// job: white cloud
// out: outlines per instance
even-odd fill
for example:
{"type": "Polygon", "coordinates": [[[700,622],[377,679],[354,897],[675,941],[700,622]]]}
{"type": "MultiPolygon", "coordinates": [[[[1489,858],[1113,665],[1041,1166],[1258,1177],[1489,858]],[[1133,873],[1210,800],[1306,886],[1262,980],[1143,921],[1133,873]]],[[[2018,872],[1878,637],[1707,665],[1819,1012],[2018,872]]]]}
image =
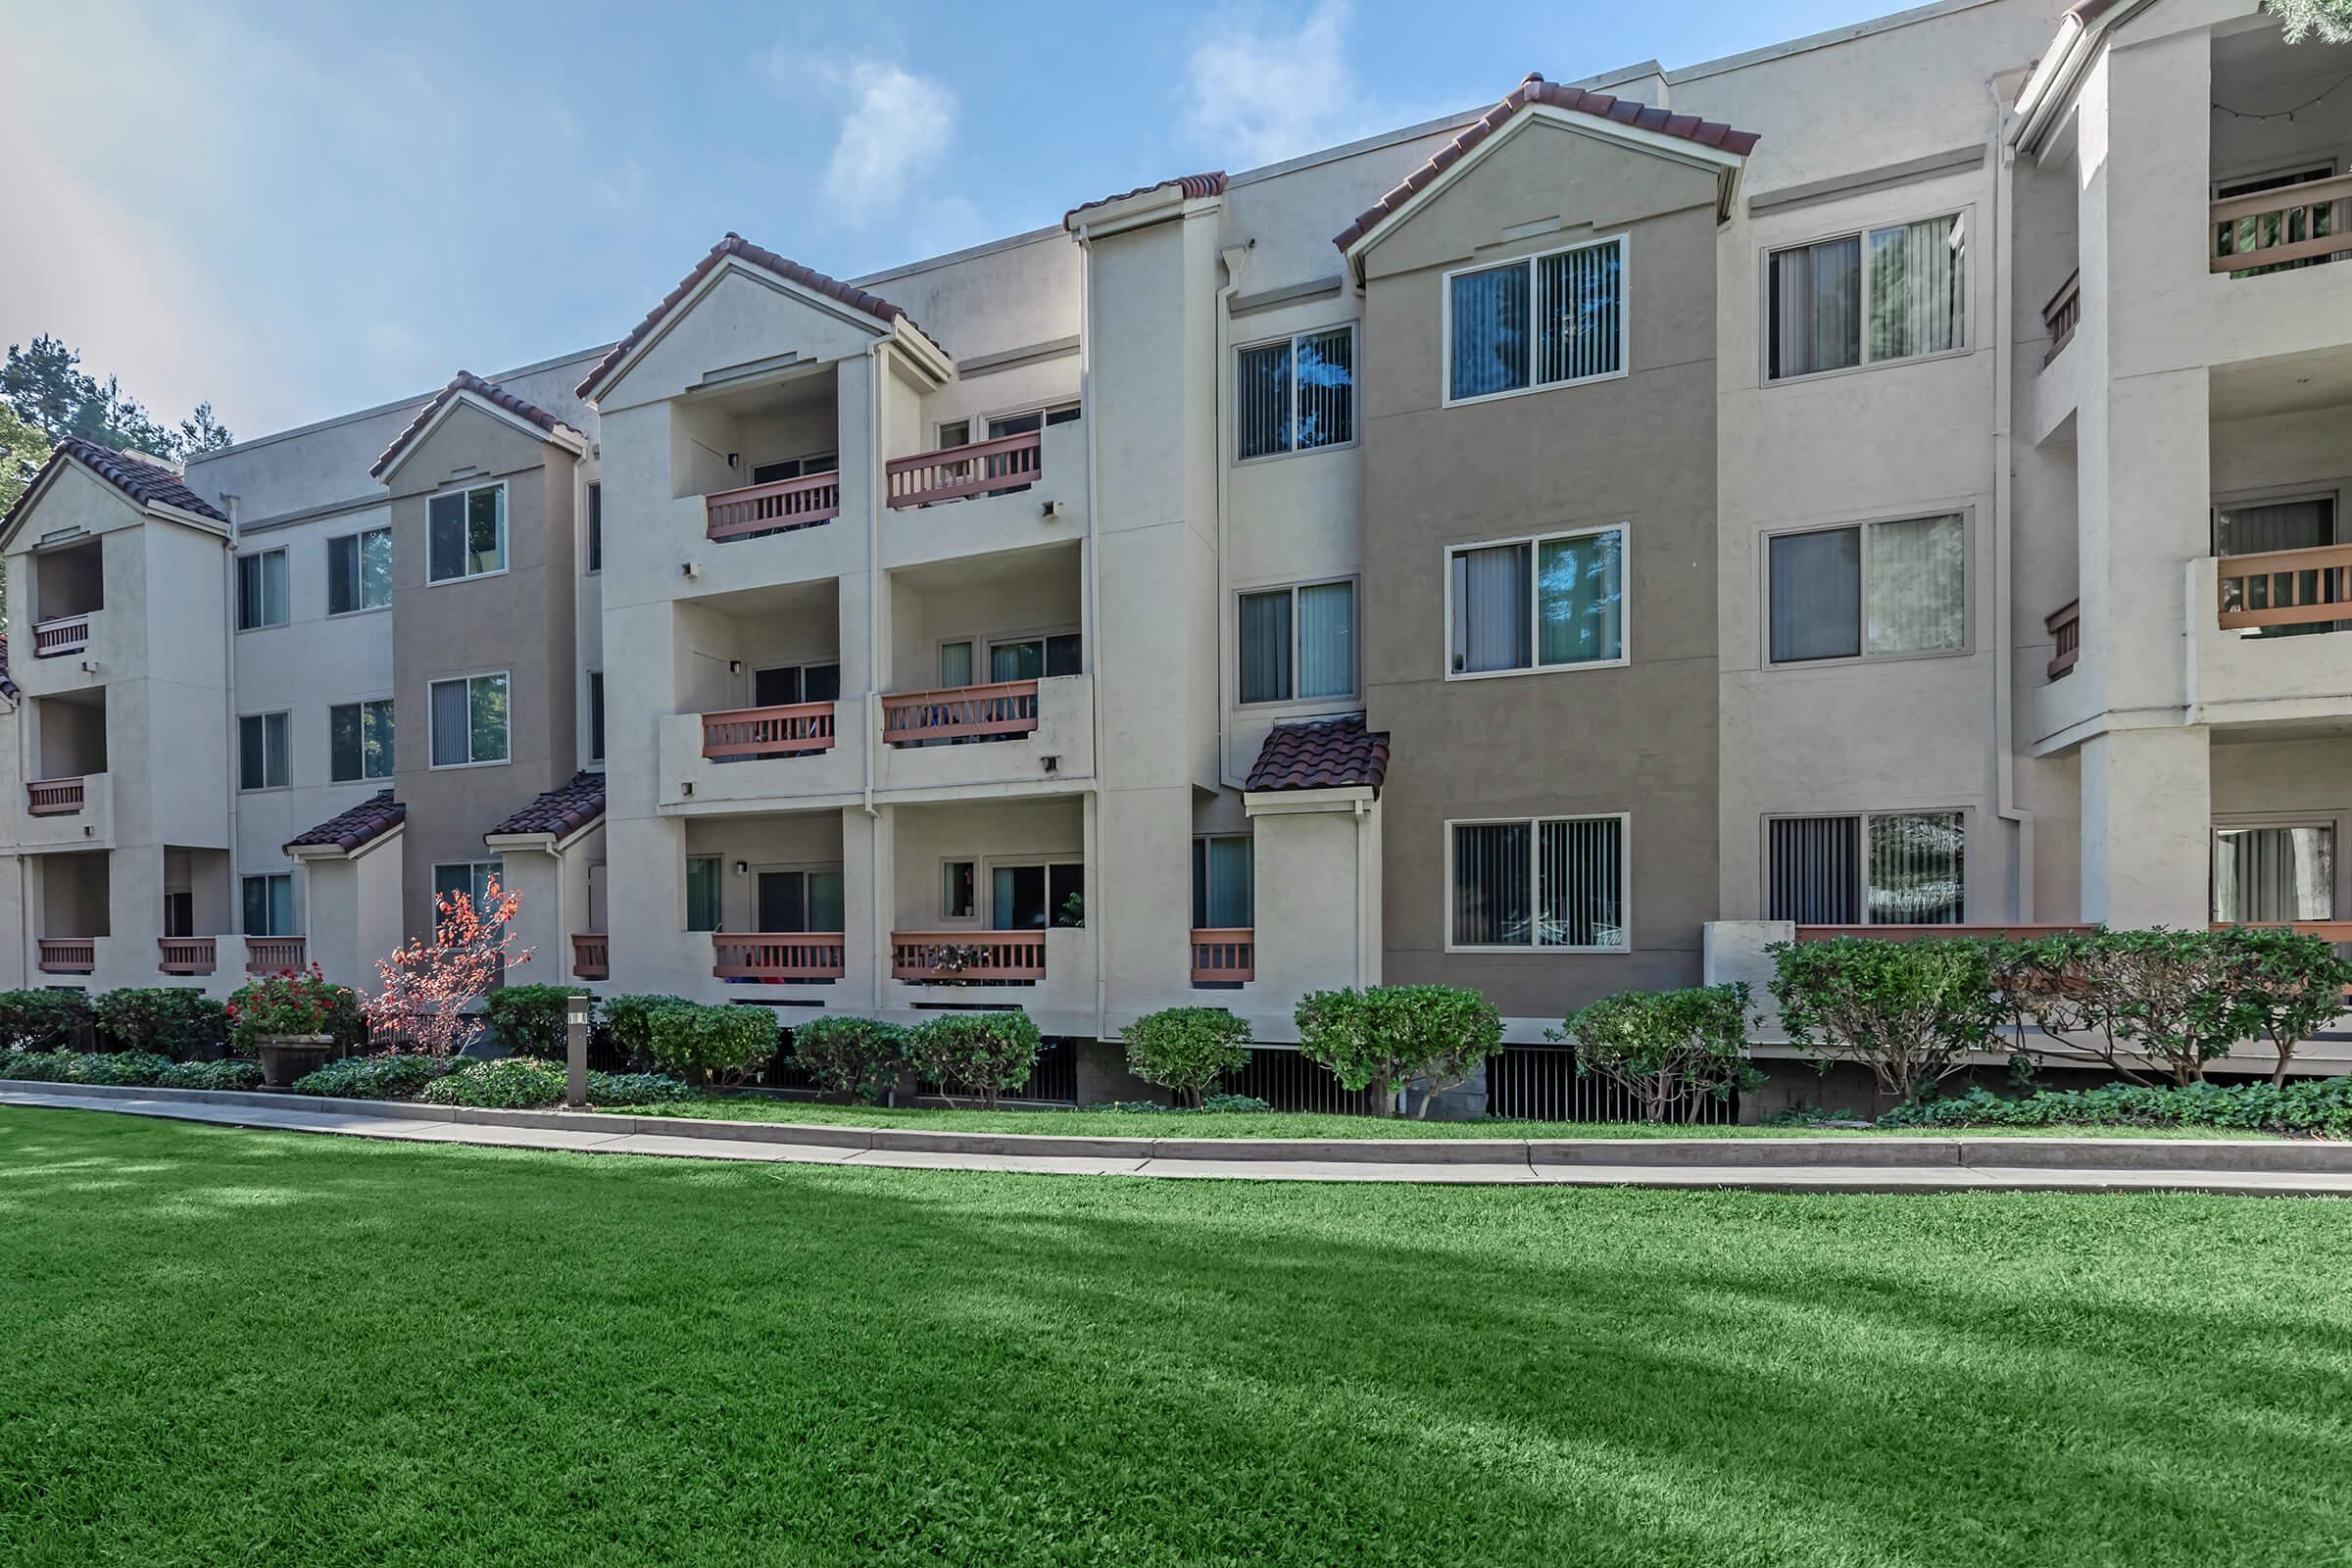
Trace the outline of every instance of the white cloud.
{"type": "Polygon", "coordinates": [[[1363,134],[1370,122],[1359,80],[1345,57],[1349,9],[1345,0],[1321,0],[1294,29],[1260,18],[1227,14],[1212,20],[1199,38],[1189,59],[1184,116],[1188,129],[1203,148],[1233,168],[1274,163],[1363,134]]]}
{"type": "Polygon", "coordinates": [[[771,54],[768,69],[780,87],[804,92],[813,81],[841,106],[841,122],[821,181],[825,196],[851,222],[863,224],[912,198],[911,184],[935,170],[953,143],[960,107],[955,90],[942,81],[916,74],[894,63],[877,59],[830,60],[780,47],[771,54]]]}

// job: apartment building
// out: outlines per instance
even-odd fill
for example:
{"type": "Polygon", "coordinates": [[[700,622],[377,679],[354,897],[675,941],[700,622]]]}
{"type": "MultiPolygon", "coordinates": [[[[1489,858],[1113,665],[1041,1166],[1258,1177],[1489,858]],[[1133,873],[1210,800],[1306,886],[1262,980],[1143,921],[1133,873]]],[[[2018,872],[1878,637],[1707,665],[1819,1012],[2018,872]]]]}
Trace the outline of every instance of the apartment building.
{"type": "Polygon", "coordinates": [[[1127,1092],[1112,1044],[1124,1020],[1180,1002],[1229,1005],[1277,1049],[1305,991],[1387,980],[1476,985],[1533,1047],[1569,1007],[1615,990],[1761,976],[1768,944],[1850,928],[2336,919],[2352,787],[2352,552],[2334,531],[2352,447],[2352,50],[2285,42],[2249,0],[1952,0],[1689,69],[1644,65],[1569,86],[1530,76],[1492,107],[1244,173],[1189,175],[1075,206],[1056,226],[845,281],[730,233],[614,343],[234,448],[173,475],[105,453],[63,451],[0,529],[18,632],[0,896],[23,926],[0,964],[56,984],[229,983],[295,950],[355,980],[446,891],[498,876],[522,893],[532,977],[772,1006],[783,1020],[1018,1004],[1075,1048],[1080,1099],[1127,1092]]]}

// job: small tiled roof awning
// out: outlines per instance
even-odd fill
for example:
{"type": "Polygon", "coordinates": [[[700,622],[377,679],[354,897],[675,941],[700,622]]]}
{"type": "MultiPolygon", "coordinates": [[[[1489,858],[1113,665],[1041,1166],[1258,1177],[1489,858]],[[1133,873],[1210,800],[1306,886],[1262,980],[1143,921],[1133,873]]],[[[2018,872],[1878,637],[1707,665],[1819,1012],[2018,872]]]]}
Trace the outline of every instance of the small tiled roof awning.
{"type": "Polygon", "coordinates": [[[225,524],[227,516],[187,487],[178,471],[150,459],[126,455],[77,436],[68,436],[58,443],[43,466],[5,515],[0,517],[0,536],[5,534],[41,490],[52,471],[69,460],[77,462],[141,506],[160,505],[225,524]]]}
{"type": "Polygon", "coordinates": [[[1166,187],[1177,186],[1186,200],[1196,200],[1223,194],[1227,187],[1227,174],[1219,171],[1160,180],[1128,191],[1083,203],[1065,213],[1063,222],[1065,228],[1071,227],[1078,215],[1166,187]]]}
{"type": "Polygon", "coordinates": [[[544,793],[489,830],[485,838],[519,835],[549,834],[562,839],[601,818],[605,808],[605,781],[603,773],[583,770],[558,789],[544,793]]]}
{"type": "Polygon", "coordinates": [[[462,393],[470,393],[551,434],[570,428],[556,416],[495,383],[461,369],[440,392],[428,401],[369,467],[370,477],[381,477],[421,434],[450,400],[462,393]]]}
{"type": "Polygon", "coordinates": [[[394,800],[392,791],[387,789],[295,837],[283,847],[289,852],[301,847],[331,848],[350,854],[401,827],[405,820],[406,807],[394,800]]]}
{"type": "Polygon", "coordinates": [[[1279,723],[1270,731],[1247,779],[1245,789],[1252,793],[1340,788],[1368,788],[1376,794],[1383,783],[1390,754],[1390,736],[1384,732],[1368,732],[1362,713],[1334,718],[1279,723]]]}
{"type": "Polygon", "coordinates": [[[1609,94],[1547,82],[1540,74],[1531,73],[1509,95],[1469,125],[1335,237],[1335,246],[1347,253],[1383,220],[1392,215],[1529,104],[1539,104],[1594,117],[1648,132],[1679,138],[1740,157],[1751,152],[1760,136],[1691,115],[1680,115],[1609,94]]]}

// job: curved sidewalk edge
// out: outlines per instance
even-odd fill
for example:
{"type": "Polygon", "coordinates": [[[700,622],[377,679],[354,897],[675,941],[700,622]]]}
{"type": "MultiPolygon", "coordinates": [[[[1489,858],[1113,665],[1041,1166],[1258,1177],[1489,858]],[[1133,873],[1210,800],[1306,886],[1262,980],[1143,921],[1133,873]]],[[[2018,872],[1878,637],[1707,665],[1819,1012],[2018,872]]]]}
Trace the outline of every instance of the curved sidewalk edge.
{"type": "Polygon", "coordinates": [[[2110,1191],[2174,1190],[2255,1196],[2352,1196],[2352,1144],[2280,1140],[2165,1140],[1979,1137],[1572,1140],[1441,1139],[1293,1140],[1075,1137],[793,1124],[553,1110],[502,1110],[249,1092],[186,1091],[0,1080],[0,1105],[100,1110],[238,1127],[510,1148],[815,1163],[1075,1174],[1334,1181],[1740,1188],[1793,1192],[2110,1191]]]}

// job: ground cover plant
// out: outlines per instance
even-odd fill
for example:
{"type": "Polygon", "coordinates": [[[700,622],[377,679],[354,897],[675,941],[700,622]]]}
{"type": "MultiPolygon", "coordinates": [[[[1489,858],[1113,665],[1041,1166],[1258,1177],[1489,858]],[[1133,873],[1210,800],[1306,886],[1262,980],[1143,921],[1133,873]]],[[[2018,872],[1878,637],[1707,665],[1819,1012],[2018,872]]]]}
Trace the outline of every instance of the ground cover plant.
{"type": "Polygon", "coordinates": [[[1120,1180],[644,1159],[324,1139],[0,1107],[0,1227],[11,1309],[0,1317],[0,1560],[32,1564],[1577,1564],[1584,1568],[2061,1568],[2331,1562],[2351,1536],[2352,1203],[2165,1195],[1824,1196],[1120,1180]]]}

